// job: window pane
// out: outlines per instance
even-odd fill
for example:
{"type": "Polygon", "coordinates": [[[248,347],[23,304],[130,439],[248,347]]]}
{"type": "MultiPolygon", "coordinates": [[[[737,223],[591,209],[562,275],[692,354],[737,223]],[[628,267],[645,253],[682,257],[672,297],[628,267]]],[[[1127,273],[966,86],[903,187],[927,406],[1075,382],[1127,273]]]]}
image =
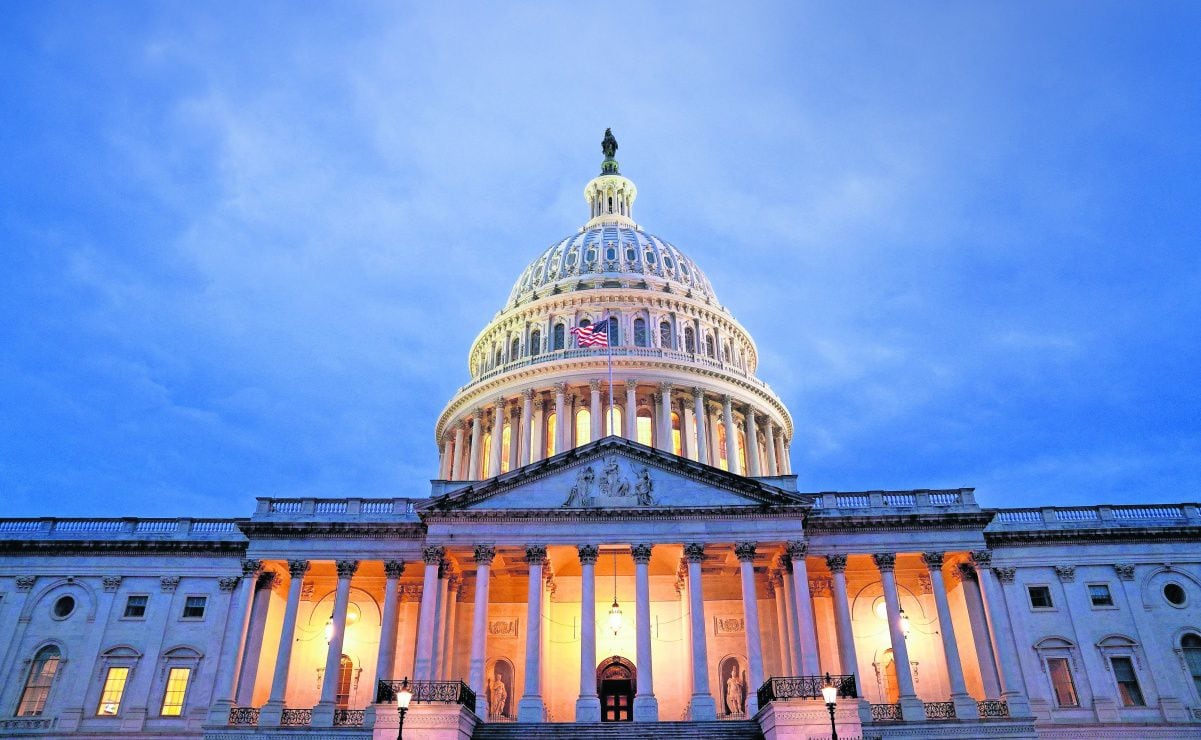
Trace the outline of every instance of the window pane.
{"type": "Polygon", "coordinates": [[[512,449],[512,424],[506,424],[503,428],[502,433],[501,472],[508,472],[510,468],[510,460],[512,449]]]}
{"type": "Polygon", "coordinates": [[[681,424],[679,415],[673,412],[671,415],[672,429],[672,437],[673,451],[676,456],[683,456],[682,447],[682,441],[681,424]]]}
{"type": "Polygon", "coordinates": [[[1112,606],[1113,602],[1108,585],[1100,584],[1089,585],[1089,595],[1093,606],[1112,606]]]}
{"type": "Polygon", "coordinates": [[[191,668],[171,668],[169,672],[161,712],[161,716],[181,716],[190,675],[191,668]]]}
{"type": "Polygon", "coordinates": [[[1131,659],[1124,657],[1115,657],[1110,660],[1117,683],[1121,699],[1124,706],[1144,706],[1145,702],[1135,674],[1131,659]]]}
{"type": "Polygon", "coordinates": [[[1049,588],[1045,586],[1030,586],[1028,590],[1031,607],[1036,608],[1049,608],[1053,606],[1049,588]]]}
{"type": "Polygon", "coordinates": [[[576,414],[576,447],[585,444],[591,441],[591,411],[587,408],[580,408],[576,414]]]}
{"type": "Polygon", "coordinates": [[[1050,675],[1057,705],[1061,707],[1074,707],[1078,705],[1076,694],[1067,659],[1061,658],[1049,658],[1047,662],[1048,671],[1050,675]]]}
{"type": "Polygon", "coordinates": [[[148,601],[148,596],[144,595],[130,595],[127,600],[124,615],[127,618],[137,618],[144,617],[148,601]]]}
{"type": "Polygon", "coordinates": [[[649,446],[653,446],[653,423],[650,411],[643,409],[638,411],[636,428],[637,434],[637,441],[642,444],[649,446]]]}
{"type": "Polygon", "coordinates": [[[201,618],[204,616],[206,601],[206,597],[202,596],[190,596],[186,598],[182,617],[187,618],[201,618]]]}
{"type": "Polygon", "coordinates": [[[97,714],[101,716],[114,716],[118,714],[123,693],[128,677],[129,667],[109,667],[103,686],[97,714]]]}
{"type": "Polygon", "coordinates": [[[550,457],[556,454],[557,421],[556,417],[556,413],[552,411],[547,415],[545,445],[545,457],[550,457]]]}
{"type": "Polygon", "coordinates": [[[611,408],[611,417],[607,415],[605,421],[607,434],[624,436],[623,415],[623,411],[620,406],[614,405],[611,408]]]}
{"type": "Polygon", "coordinates": [[[61,655],[57,647],[48,646],[43,648],[35,655],[18,708],[17,715],[25,717],[39,715],[43,712],[53,680],[56,674],[61,655]]]}

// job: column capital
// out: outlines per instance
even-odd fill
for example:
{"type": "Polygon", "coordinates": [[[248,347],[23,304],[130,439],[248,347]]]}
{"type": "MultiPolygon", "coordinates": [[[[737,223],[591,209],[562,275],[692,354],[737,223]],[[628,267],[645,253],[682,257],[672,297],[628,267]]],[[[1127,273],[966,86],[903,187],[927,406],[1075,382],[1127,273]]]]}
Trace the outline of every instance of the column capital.
{"type": "Polygon", "coordinates": [[[873,553],[872,558],[878,569],[882,572],[890,572],[894,570],[896,557],[896,553],[873,553]]]}
{"type": "Polygon", "coordinates": [[[705,546],[703,543],[688,543],[684,545],[684,557],[690,562],[703,562],[705,558],[705,554],[704,550],[705,546]]]}
{"type": "Polygon", "coordinates": [[[728,394],[722,394],[720,397],[723,405],[731,405],[733,402],[733,397],[728,394]]]}
{"type": "Polygon", "coordinates": [[[359,560],[338,560],[335,562],[337,574],[339,579],[350,579],[354,575],[358,568],[359,564],[359,560]]]}
{"type": "Polygon", "coordinates": [[[636,389],[638,383],[637,379],[631,378],[626,379],[624,384],[628,392],[636,389]]]}
{"type": "Polygon", "coordinates": [[[555,391],[561,394],[565,394],[568,388],[568,384],[565,382],[558,382],[554,384],[555,391]]]}
{"type": "Polygon", "coordinates": [[[599,547],[590,544],[578,545],[578,553],[581,564],[595,564],[599,556],[599,547]]]}
{"type": "Polygon", "coordinates": [[[525,400],[532,400],[535,394],[535,390],[531,388],[528,388],[522,391],[522,395],[525,400]]]}
{"type": "Polygon", "coordinates": [[[123,578],[122,576],[106,576],[102,578],[102,584],[104,592],[114,592],[118,590],[122,582],[123,578]]]}
{"type": "Polygon", "coordinates": [[[1126,581],[1130,581],[1134,580],[1135,574],[1135,566],[1132,564],[1115,564],[1113,567],[1120,580],[1126,581]]]}
{"type": "Polygon", "coordinates": [[[306,560],[289,560],[287,561],[289,573],[292,578],[296,578],[303,577],[308,571],[310,567],[310,561],[306,560]]]}
{"type": "Polygon", "coordinates": [[[274,588],[278,581],[278,574],[272,571],[264,571],[259,573],[256,579],[256,588],[269,590],[274,588]]]}
{"type": "Polygon", "coordinates": [[[261,560],[253,559],[243,559],[241,562],[242,575],[246,577],[256,576],[263,569],[263,564],[261,560]]]}
{"type": "Polygon", "coordinates": [[[532,565],[540,565],[545,563],[547,558],[547,550],[545,546],[541,545],[530,545],[525,548],[525,558],[526,562],[532,565]]]}
{"type": "Polygon", "coordinates": [[[1054,566],[1054,571],[1061,582],[1074,582],[1075,580],[1076,567],[1071,565],[1066,566],[1054,566]]]}
{"type": "Polygon", "coordinates": [[[986,568],[990,566],[992,559],[992,551],[985,549],[972,551],[970,554],[970,558],[973,565],[978,568],[986,568]]]}
{"type": "Polygon", "coordinates": [[[241,577],[235,576],[231,576],[229,577],[223,577],[218,580],[219,590],[225,592],[231,592],[236,589],[238,585],[241,581],[241,577]]]}
{"type": "Polygon", "coordinates": [[[806,558],[808,550],[808,542],[804,540],[793,540],[786,543],[785,552],[790,561],[806,558]]]}
{"type": "Polygon", "coordinates": [[[493,403],[495,407],[502,410],[506,402],[505,396],[498,395],[493,399],[493,403]]]}
{"type": "Polygon", "coordinates": [[[846,571],[848,556],[844,554],[834,554],[832,555],[827,555],[826,560],[827,566],[832,573],[842,573],[846,571]]]}
{"type": "Polygon", "coordinates": [[[445,553],[445,547],[440,546],[428,546],[423,549],[423,560],[428,565],[434,565],[442,563],[445,553]]]}
{"type": "Polygon", "coordinates": [[[956,567],[956,571],[961,581],[977,581],[977,574],[975,569],[970,563],[959,563],[956,567]]]}
{"type": "Polygon", "coordinates": [[[632,547],[632,552],[633,558],[636,563],[649,563],[652,553],[652,545],[648,544],[637,544],[632,547]]]}
{"type": "Polygon", "coordinates": [[[36,576],[17,576],[15,580],[16,586],[18,592],[26,593],[32,590],[36,580],[36,576]]]}
{"type": "MultiPolygon", "coordinates": [[[[991,569],[1001,583],[1011,583],[1015,580],[1016,571],[1016,567],[996,567],[991,569]]],[[[1071,567],[1071,579],[1074,579],[1074,567],[1071,567]]],[[[1057,576],[1061,568],[1056,567],[1057,576]]],[[[1060,576],[1061,580],[1064,580],[1063,576],[1060,576]]]]}
{"type": "Polygon", "coordinates": [[[496,552],[495,547],[491,545],[476,545],[474,548],[474,561],[478,564],[489,565],[493,562],[496,552]]]}
{"type": "Polygon", "coordinates": [[[472,418],[474,422],[478,423],[482,422],[485,410],[481,408],[477,408],[472,411],[472,418]]]}
{"type": "Polygon", "coordinates": [[[534,409],[540,413],[543,411],[545,404],[545,399],[538,397],[533,402],[534,409]]]}
{"type": "Polygon", "coordinates": [[[455,574],[448,577],[448,592],[453,596],[457,596],[462,585],[463,581],[462,576],[455,574]]]}
{"type": "Polygon", "coordinates": [[[695,386],[691,388],[694,399],[699,398],[703,404],[704,400],[704,391],[700,386],[695,386]]]}
{"type": "Polygon", "coordinates": [[[735,544],[734,552],[739,561],[748,561],[753,562],[756,554],[756,542],[739,542],[735,544]]]}
{"type": "Polygon", "coordinates": [[[591,379],[589,382],[589,386],[592,391],[597,392],[601,391],[602,381],[599,379],[591,379]]]}
{"type": "Polygon", "coordinates": [[[941,569],[944,563],[945,556],[945,552],[939,551],[928,551],[922,553],[922,561],[932,570],[941,569]]]}
{"type": "Polygon", "coordinates": [[[405,561],[401,560],[384,560],[384,567],[386,578],[391,579],[399,578],[403,574],[405,567],[405,561]]]}
{"type": "Polygon", "coordinates": [[[667,382],[661,382],[659,386],[661,393],[667,396],[673,391],[674,387],[673,383],[667,382]]]}

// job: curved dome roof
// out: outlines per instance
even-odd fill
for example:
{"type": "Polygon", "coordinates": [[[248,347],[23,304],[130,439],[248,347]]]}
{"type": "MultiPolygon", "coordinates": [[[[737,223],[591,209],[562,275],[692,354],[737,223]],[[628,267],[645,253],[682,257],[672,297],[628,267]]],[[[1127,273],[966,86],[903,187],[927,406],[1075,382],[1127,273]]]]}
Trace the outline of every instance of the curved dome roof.
{"type": "Polygon", "coordinates": [[[717,299],[709,281],[693,260],[685,255],[672,244],[632,226],[611,222],[590,225],[578,233],[554,243],[527,266],[511,291],[508,305],[573,287],[581,281],[591,278],[603,278],[598,287],[636,286],[651,289],[666,289],[714,303],[717,299]]]}

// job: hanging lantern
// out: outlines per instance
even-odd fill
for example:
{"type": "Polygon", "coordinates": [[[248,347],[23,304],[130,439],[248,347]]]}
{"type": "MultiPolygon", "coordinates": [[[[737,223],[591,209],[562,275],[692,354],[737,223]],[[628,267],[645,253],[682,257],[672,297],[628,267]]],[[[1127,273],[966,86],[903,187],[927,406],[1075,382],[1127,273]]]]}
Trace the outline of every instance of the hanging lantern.
{"type": "Polygon", "coordinates": [[[617,552],[613,551],[614,570],[613,571],[613,602],[609,612],[609,616],[608,621],[610,629],[614,635],[618,634],[623,624],[622,612],[617,600],[617,552]]]}

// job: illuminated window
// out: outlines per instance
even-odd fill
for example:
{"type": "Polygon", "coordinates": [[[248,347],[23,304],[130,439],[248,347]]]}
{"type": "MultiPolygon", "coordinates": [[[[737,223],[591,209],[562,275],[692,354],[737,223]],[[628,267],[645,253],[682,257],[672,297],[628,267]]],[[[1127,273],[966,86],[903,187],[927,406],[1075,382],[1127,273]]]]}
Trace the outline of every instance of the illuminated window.
{"type": "Polygon", "coordinates": [[[43,713],[51,687],[61,660],[61,653],[58,647],[50,645],[38,650],[30,665],[30,669],[18,707],[17,716],[24,717],[38,716],[43,713]]]}
{"type": "Polygon", "coordinates": [[[187,619],[203,619],[205,612],[207,597],[203,596],[188,596],[186,598],[181,617],[187,619]]]}
{"type": "Polygon", "coordinates": [[[671,415],[672,433],[672,448],[675,455],[679,456],[683,456],[682,447],[682,438],[681,421],[679,415],[673,412],[671,415]]]}
{"type": "Polygon", "coordinates": [[[347,655],[343,654],[340,659],[336,699],[336,706],[339,708],[347,708],[349,704],[350,693],[352,682],[353,666],[353,662],[347,655]]]}
{"type": "Polygon", "coordinates": [[[728,449],[726,432],[724,423],[718,423],[716,426],[717,430],[718,450],[718,462],[717,467],[723,470],[729,470],[728,449]]]}
{"type": "Polygon", "coordinates": [[[553,350],[561,350],[565,348],[565,325],[561,324],[556,324],[553,330],[553,350]]]}
{"type": "Polygon", "coordinates": [[[580,446],[591,441],[591,414],[589,409],[585,407],[577,410],[575,424],[576,446],[580,446]]]}
{"type": "Polygon", "coordinates": [[[541,353],[541,335],[539,330],[532,330],[530,337],[529,356],[535,356],[541,353]]]}
{"type": "Polygon", "coordinates": [[[660,345],[662,348],[671,349],[673,345],[672,339],[671,324],[667,321],[660,322],[659,333],[660,345]]]}
{"type": "Polygon", "coordinates": [[[1130,657],[1120,657],[1114,656],[1110,660],[1114,676],[1117,683],[1121,700],[1124,706],[1131,707],[1140,707],[1146,704],[1134,670],[1133,663],[1130,657]]]}
{"type": "Polygon", "coordinates": [[[748,474],[746,440],[745,433],[741,430],[737,430],[737,451],[740,469],[744,474],[748,474]]]}
{"type": "Polygon", "coordinates": [[[650,410],[646,408],[642,408],[637,411],[636,424],[637,441],[642,444],[649,446],[653,446],[653,439],[654,435],[652,414],[650,410]]]}
{"type": "Polygon", "coordinates": [[[171,668],[168,674],[164,697],[160,714],[164,716],[181,716],[191,672],[191,668],[171,668]]]}
{"type": "Polygon", "coordinates": [[[1062,707],[1078,707],[1078,700],[1067,657],[1065,658],[1055,657],[1046,659],[1046,664],[1051,681],[1057,706],[1062,707]]]}
{"type": "Polygon", "coordinates": [[[119,711],[124,690],[127,682],[130,669],[126,667],[109,667],[103,685],[97,715],[102,716],[116,716],[119,711]]]}
{"type": "Polygon", "coordinates": [[[491,432],[484,432],[482,439],[482,451],[480,459],[481,478],[487,477],[490,468],[492,440],[491,432]]]}
{"type": "Polygon", "coordinates": [[[605,423],[606,433],[612,435],[624,436],[623,415],[623,411],[620,406],[614,405],[610,407],[611,414],[606,415],[605,423]]]}
{"type": "Polygon", "coordinates": [[[696,351],[695,332],[691,326],[687,326],[684,331],[685,349],[687,353],[693,353],[696,351]]]}
{"type": "Polygon", "coordinates": [[[546,416],[545,435],[545,457],[550,457],[556,454],[557,421],[556,417],[556,413],[552,411],[546,416]]]}
{"type": "Polygon", "coordinates": [[[512,447],[512,425],[506,423],[502,430],[502,443],[500,467],[501,472],[508,472],[510,468],[510,459],[512,447]]]}
{"type": "Polygon", "coordinates": [[[646,321],[641,318],[635,318],[633,326],[634,338],[634,342],[635,346],[644,347],[648,346],[646,321]]]}

